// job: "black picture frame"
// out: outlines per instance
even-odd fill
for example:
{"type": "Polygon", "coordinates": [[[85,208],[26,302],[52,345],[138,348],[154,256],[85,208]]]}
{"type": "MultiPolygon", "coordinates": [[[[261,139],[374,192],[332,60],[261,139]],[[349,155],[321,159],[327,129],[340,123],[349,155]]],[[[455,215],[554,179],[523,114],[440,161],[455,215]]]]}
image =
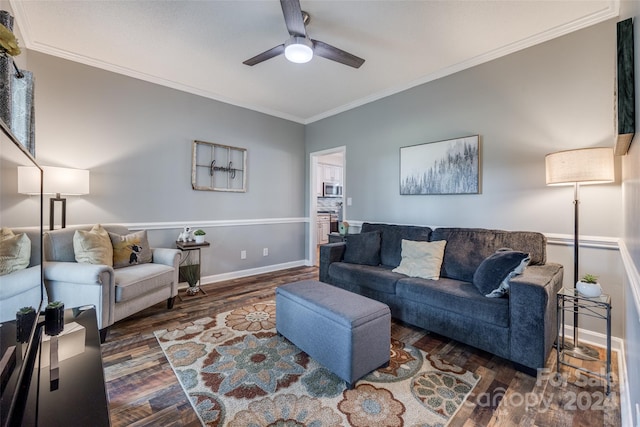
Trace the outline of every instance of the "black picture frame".
{"type": "Polygon", "coordinates": [[[617,116],[615,120],[617,128],[614,155],[624,155],[627,153],[635,133],[635,93],[634,58],[634,41],[633,18],[630,18],[617,23],[617,57],[616,104],[617,116]]]}

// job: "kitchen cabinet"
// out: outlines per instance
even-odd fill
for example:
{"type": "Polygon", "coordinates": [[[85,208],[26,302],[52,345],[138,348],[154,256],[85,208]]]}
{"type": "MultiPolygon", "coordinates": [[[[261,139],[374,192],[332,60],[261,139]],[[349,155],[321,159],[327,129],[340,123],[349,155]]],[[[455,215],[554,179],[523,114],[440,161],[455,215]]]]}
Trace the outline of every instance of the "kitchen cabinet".
{"type": "Polygon", "coordinates": [[[317,196],[322,197],[323,195],[323,182],[329,182],[336,183],[342,186],[342,179],[343,167],[336,165],[322,163],[318,163],[318,167],[316,176],[317,192],[317,196]]]}
{"type": "Polygon", "coordinates": [[[330,214],[318,214],[317,217],[317,244],[323,244],[328,243],[328,235],[330,232],[330,214]]]}
{"type": "Polygon", "coordinates": [[[331,182],[341,184],[342,178],[342,167],[333,165],[324,165],[324,182],[331,182]]]}

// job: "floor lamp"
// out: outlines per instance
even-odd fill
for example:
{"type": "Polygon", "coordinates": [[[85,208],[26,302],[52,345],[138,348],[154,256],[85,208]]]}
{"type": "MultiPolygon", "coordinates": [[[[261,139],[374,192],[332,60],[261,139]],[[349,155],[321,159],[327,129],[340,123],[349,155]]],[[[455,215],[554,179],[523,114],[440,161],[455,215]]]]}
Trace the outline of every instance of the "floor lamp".
{"type": "MultiPolygon", "coordinates": [[[[50,199],[50,208],[49,223],[50,231],[54,229],[55,203],[61,203],[61,228],[66,228],[66,199],[61,195],[84,195],[89,194],[89,185],[90,179],[88,170],[83,170],[67,168],[43,166],[43,194],[54,194],[55,196],[50,199]]],[[[35,175],[37,172],[35,167],[18,167],[18,192],[22,194],[39,194],[40,190],[39,184],[35,180],[35,175]]]]}
{"type": "MultiPolygon", "coordinates": [[[[546,171],[546,185],[574,185],[574,272],[573,276],[574,290],[579,278],[579,187],[584,185],[610,183],[614,181],[614,160],[612,148],[585,148],[558,152],[547,155],[545,159],[546,171]]],[[[579,345],[578,338],[578,307],[574,305],[573,352],[575,356],[597,357],[597,352],[589,347],[579,345]]]]}

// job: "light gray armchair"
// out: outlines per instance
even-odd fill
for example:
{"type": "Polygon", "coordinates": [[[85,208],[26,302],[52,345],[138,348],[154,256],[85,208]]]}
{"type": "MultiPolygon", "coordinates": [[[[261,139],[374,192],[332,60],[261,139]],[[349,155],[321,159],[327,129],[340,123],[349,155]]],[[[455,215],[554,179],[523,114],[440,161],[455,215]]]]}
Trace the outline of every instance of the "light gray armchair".
{"type": "MultiPolygon", "coordinates": [[[[50,300],[61,300],[67,308],[89,305],[95,305],[102,342],[106,339],[109,326],[118,321],[166,299],[169,310],[173,307],[174,300],[178,293],[178,274],[180,253],[177,249],[159,248],[152,248],[152,263],[137,264],[115,269],[111,266],[75,262],[73,237],[76,230],[91,230],[90,226],[74,227],[44,232],[44,281],[50,300]]],[[[107,225],[103,228],[112,233],[125,235],[130,232],[126,227],[115,225],[107,225]]]]}
{"type": "Polygon", "coordinates": [[[23,228],[13,228],[12,230],[15,234],[26,233],[31,243],[31,255],[29,265],[27,268],[12,272],[6,275],[0,276],[0,322],[10,321],[16,319],[16,313],[20,308],[31,306],[37,310],[41,300],[41,296],[44,298],[44,305],[47,301],[46,291],[43,296],[41,293],[41,254],[40,250],[41,240],[41,231],[39,227],[27,227],[23,228]]]}

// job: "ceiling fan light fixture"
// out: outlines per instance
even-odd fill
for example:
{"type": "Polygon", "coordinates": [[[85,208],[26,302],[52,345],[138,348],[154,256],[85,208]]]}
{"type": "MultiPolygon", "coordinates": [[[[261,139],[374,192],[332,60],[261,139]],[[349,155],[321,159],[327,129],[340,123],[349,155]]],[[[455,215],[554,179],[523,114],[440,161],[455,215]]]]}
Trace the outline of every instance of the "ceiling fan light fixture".
{"type": "Polygon", "coordinates": [[[307,37],[293,36],[285,43],[285,58],[291,62],[298,63],[305,63],[310,61],[313,56],[313,43],[307,37]]]}

